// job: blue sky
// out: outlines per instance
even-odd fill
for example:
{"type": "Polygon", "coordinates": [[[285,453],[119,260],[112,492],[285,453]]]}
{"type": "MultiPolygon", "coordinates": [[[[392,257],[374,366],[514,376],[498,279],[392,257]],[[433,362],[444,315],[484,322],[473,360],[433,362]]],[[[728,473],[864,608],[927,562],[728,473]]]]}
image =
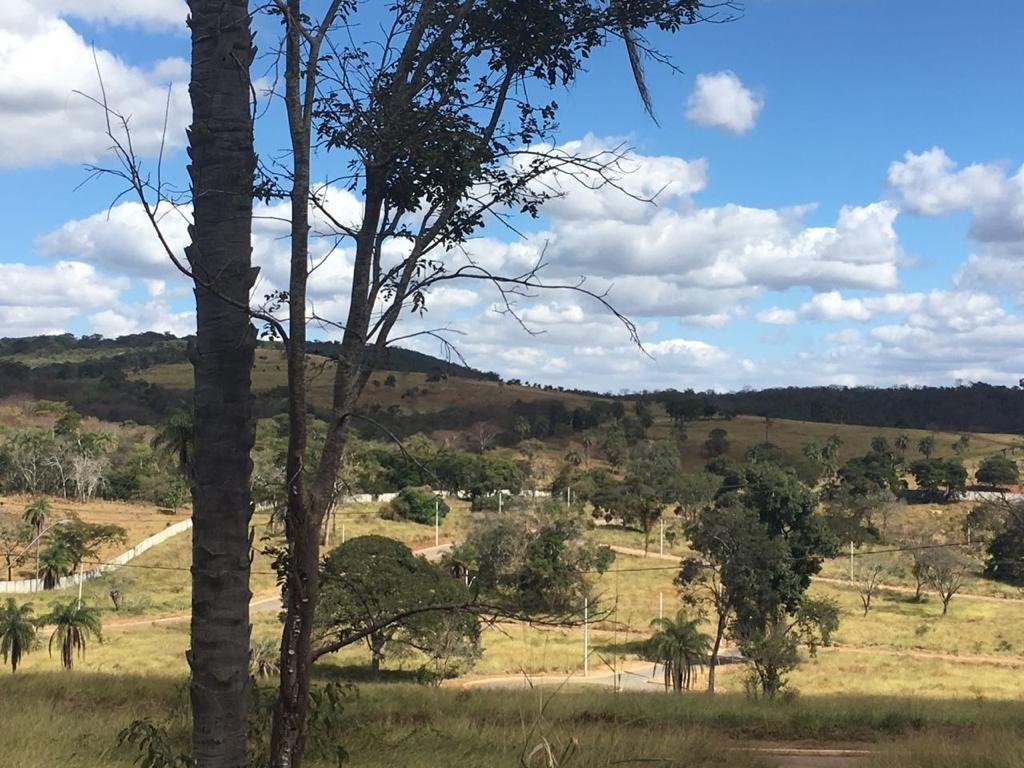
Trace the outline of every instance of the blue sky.
{"type": "MultiPolygon", "coordinates": [[[[980,380],[1014,384],[1024,373],[1024,187],[1019,32],[1024,26],[1024,6],[1007,2],[967,11],[961,3],[871,0],[752,0],[736,23],[691,27],[674,36],[652,35],[682,72],[651,65],[648,73],[660,125],[644,115],[619,46],[603,50],[571,93],[560,92],[560,142],[584,141],[597,148],[628,141],[635,170],[622,184],[642,190],[674,182],[655,208],[575,189],[550,209],[524,243],[497,229],[471,244],[472,253],[511,266],[548,242],[553,277],[586,275],[639,323],[650,356],[639,354],[613,320],[569,295],[542,296],[522,308],[539,337],[494,314],[489,297],[466,285],[434,297],[431,321],[467,331],[458,341],[471,364],[528,380],[612,390],[663,387],[728,388],[828,383],[910,384],[980,380]]],[[[95,91],[94,48],[114,103],[131,112],[142,150],[153,157],[170,85],[173,150],[164,158],[168,176],[183,179],[188,41],[181,0],[139,0],[126,11],[113,0],[13,0],[13,10],[0,23],[0,252],[0,336],[67,331],[110,335],[148,329],[187,333],[194,326],[187,283],[170,269],[130,204],[111,205],[119,188],[108,179],[82,184],[85,164],[106,162],[98,112],[71,90],[95,91]]],[[[267,289],[284,279],[280,234],[265,227],[253,234],[267,289]]],[[[342,311],[345,261],[340,257],[332,281],[317,288],[322,308],[342,311]]],[[[266,153],[284,145],[283,123],[273,109],[257,129],[260,148],[266,153]]],[[[257,36],[263,50],[271,49],[276,26],[263,19],[257,36]]],[[[166,221],[175,243],[184,245],[180,218],[166,221]]],[[[339,196],[339,204],[358,207],[358,198],[339,196]]]]}

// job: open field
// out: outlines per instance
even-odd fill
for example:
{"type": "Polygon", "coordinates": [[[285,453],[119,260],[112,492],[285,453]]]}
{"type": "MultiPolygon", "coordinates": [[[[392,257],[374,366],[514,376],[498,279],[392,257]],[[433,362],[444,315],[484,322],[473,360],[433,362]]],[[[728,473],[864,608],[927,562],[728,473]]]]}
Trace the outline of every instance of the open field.
{"type": "MultiPolygon", "coordinates": [[[[762,755],[737,749],[784,742],[810,745],[851,744],[876,751],[868,766],[1014,766],[1021,753],[1022,705],[979,701],[943,702],[901,697],[803,697],[784,703],[751,702],[738,695],[599,695],[570,686],[560,690],[508,691],[440,689],[402,684],[362,684],[346,693],[344,711],[326,739],[328,747],[341,744],[348,752],[350,766],[437,766],[443,753],[445,763],[473,768],[520,765],[520,757],[546,741],[559,756],[572,744],[564,765],[591,768],[646,763],[687,768],[702,766],[766,766],[772,764],[762,755]],[[965,755],[969,749],[971,761],[925,763],[921,755],[965,755]]],[[[51,768],[74,754],[77,768],[133,765],[134,751],[116,745],[116,734],[133,719],[145,717],[168,724],[173,748],[185,749],[187,722],[183,715],[185,677],[54,673],[21,674],[9,680],[0,694],[0,737],[8,764],[24,768],[51,768]]],[[[315,749],[311,766],[329,766],[322,749],[315,749]]],[[[533,759],[525,765],[545,764],[533,759]]]]}

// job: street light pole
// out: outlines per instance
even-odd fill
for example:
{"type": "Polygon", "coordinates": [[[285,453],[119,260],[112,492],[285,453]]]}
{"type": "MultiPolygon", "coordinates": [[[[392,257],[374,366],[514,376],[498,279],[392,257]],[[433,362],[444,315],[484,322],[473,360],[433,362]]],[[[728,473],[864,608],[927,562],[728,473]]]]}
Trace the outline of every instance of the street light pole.
{"type": "Polygon", "coordinates": [[[585,678],[588,674],[589,670],[589,625],[588,627],[589,611],[588,598],[584,597],[584,673],[585,678]]]}

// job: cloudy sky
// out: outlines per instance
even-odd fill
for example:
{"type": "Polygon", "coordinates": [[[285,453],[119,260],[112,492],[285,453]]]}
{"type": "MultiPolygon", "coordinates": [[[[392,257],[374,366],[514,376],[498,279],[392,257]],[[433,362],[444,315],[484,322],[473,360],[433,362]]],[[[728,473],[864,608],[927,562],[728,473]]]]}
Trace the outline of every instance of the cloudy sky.
{"type": "MultiPolygon", "coordinates": [[[[740,22],[691,28],[660,42],[682,72],[650,67],[658,125],[643,114],[620,49],[603,51],[574,92],[555,94],[562,108],[559,141],[571,146],[632,148],[622,185],[642,196],[661,191],[655,206],[606,190],[567,189],[523,239],[496,228],[467,244],[472,257],[498,268],[528,265],[545,245],[551,279],[585,276],[638,324],[647,354],[639,353],[617,321],[571,294],[548,294],[518,308],[534,336],[494,310],[494,297],[470,285],[446,288],[430,298],[427,319],[410,318],[405,328],[450,327],[469,364],[514,378],[612,391],[662,387],[727,389],[792,384],[1016,383],[1024,373],[1024,110],[1019,99],[1024,63],[1018,47],[1024,7],[1007,1],[971,11],[950,0],[750,0],[740,22]]],[[[75,91],[98,94],[97,68],[111,104],[132,117],[133,141],[152,166],[169,112],[163,174],[174,182],[183,178],[189,44],[183,0],[7,0],[0,26],[0,336],[68,332],[114,335],[144,330],[193,332],[189,284],[170,267],[135,203],[117,196],[121,188],[111,179],[87,180],[86,164],[110,164],[99,108],[75,91]]],[[[277,210],[262,210],[254,228],[254,259],[263,267],[259,294],[284,284],[287,243],[277,210]]],[[[344,307],[347,255],[342,247],[316,275],[312,292],[318,314],[335,315],[344,307]]],[[[262,153],[284,146],[283,124],[272,109],[258,129],[262,153]]],[[[163,226],[174,248],[184,247],[187,209],[167,211],[163,226]]],[[[338,210],[359,212],[359,197],[337,190],[331,200],[338,210]]],[[[264,22],[257,37],[263,51],[273,48],[273,25],[264,22]]],[[[438,353],[435,341],[415,341],[423,351],[438,353]]]]}

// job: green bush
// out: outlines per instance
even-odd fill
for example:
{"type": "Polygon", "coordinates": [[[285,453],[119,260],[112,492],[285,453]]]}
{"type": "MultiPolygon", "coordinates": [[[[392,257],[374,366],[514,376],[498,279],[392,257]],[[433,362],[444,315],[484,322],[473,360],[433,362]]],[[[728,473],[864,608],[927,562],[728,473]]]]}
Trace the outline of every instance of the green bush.
{"type": "Polygon", "coordinates": [[[442,520],[450,510],[446,502],[437,495],[428,487],[408,487],[401,490],[395,498],[387,505],[381,509],[381,516],[387,519],[394,519],[407,520],[423,524],[433,524],[435,520],[435,503],[437,517],[442,520]]]}

